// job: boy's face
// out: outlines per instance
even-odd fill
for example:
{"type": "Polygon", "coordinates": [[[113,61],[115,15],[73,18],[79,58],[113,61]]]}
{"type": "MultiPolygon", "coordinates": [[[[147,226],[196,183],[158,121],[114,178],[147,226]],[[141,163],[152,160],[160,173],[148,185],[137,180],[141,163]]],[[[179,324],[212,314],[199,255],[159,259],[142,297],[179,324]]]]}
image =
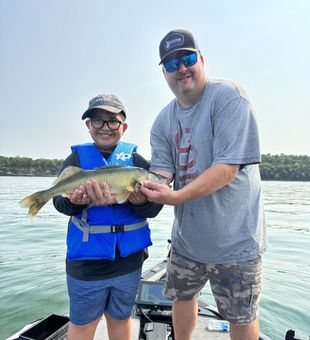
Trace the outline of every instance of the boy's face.
{"type": "Polygon", "coordinates": [[[112,151],[115,146],[119,141],[126,130],[128,126],[128,124],[124,122],[124,118],[122,114],[116,114],[104,110],[98,109],[92,113],[91,118],[86,121],[86,124],[89,130],[89,132],[98,149],[103,152],[108,152],[112,151]],[[103,126],[103,121],[110,122],[110,129],[105,122],[103,126]],[[122,123],[120,125],[118,121],[122,123]]]}

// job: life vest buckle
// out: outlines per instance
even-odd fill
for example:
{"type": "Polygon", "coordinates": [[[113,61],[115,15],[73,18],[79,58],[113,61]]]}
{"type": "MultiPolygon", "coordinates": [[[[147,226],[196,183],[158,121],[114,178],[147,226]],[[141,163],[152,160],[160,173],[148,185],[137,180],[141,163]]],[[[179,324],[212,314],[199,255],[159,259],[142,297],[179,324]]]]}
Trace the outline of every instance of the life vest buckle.
{"type": "Polygon", "coordinates": [[[111,232],[114,233],[124,232],[125,231],[125,227],[124,225],[114,224],[116,225],[111,225],[111,232]]]}

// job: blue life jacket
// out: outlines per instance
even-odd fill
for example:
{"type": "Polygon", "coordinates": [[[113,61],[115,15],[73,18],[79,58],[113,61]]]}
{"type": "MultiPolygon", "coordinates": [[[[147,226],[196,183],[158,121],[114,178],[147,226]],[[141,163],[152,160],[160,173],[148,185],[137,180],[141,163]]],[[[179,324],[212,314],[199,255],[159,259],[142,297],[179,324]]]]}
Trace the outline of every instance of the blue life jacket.
{"type": "MultiPolygon", "coordinates": [[[[150,237],[150,230],[148,226],[147,220],[135,213],[131,206],[126,204],[115,204],[111,206],[97,206],[91,205],[79,213],[70,218],[68,226],[67,241],[67,260],[88,259],[105,259],[114,260],[116,245],[118,248],[121,256],[125,257],[133,253],[144,249],[152,244],[150,237]]],[[[119,142],[107,161],[93,143],[71,146],[72,152],[77,152],[80,162],[80,167],[86,170],[91,170],[95,168],[110,165],[134,166],[132,153],[137,149],[136,145],[123,142],[119,142]]]]}

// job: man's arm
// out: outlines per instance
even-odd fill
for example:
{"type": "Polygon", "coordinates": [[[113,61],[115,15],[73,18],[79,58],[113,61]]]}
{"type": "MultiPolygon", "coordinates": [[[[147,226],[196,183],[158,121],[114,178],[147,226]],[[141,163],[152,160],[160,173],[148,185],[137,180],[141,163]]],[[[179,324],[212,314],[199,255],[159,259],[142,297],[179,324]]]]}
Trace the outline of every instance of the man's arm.
{"type": "Polygon", "coordinates": [[[240,165],[232,164],[215,164],[205,171],[194,180],[182,188],[176,191],[166,185],[147,181],[144,182],[140,190],[147,196],[149,201],[163,204],[174,205],[178,205],[210,194],[219,190],[234,180],[239,170],[240,165]]]}

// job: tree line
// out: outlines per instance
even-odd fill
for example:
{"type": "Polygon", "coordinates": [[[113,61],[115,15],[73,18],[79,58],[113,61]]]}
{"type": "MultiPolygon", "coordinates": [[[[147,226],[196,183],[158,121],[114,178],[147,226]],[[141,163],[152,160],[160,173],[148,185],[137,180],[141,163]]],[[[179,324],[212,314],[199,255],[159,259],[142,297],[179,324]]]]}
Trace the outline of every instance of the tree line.
{"type": "Polygon", "coordinates": [[[60,167],[62,163],[62,159],[37,159],[33,160],[32,158],[24,157],[10,157],[0,156],[0,175],[3,176],[56,176],[60,167]]]}
{"type": "MultiPolygon", "coordinates": [[[[273,155],[267,154],[262,156],[262,162],[260,165],[260,171],[262,180],[271,181],[310,181],[310,156],[302,155],[304,156],[288,155],[281,154],[279,155],[273,155]]],[[[63,160],[59,159],[37,159],[33,160],[32,158],[24,157],[10,157],[0,156],[0,176],[56,176],[58,172],[63,160]]]]}
{"type": "Polygon", "coordinates": [[[310,156],[303,155],[299,156],[293,155],[286,155],[282,154],[278,155],[273,155],[267,154],[262,156],[262,163],[260,166],[260,170],[261,176],[263,180],[284,181],[310,181],[310,156]]]}

